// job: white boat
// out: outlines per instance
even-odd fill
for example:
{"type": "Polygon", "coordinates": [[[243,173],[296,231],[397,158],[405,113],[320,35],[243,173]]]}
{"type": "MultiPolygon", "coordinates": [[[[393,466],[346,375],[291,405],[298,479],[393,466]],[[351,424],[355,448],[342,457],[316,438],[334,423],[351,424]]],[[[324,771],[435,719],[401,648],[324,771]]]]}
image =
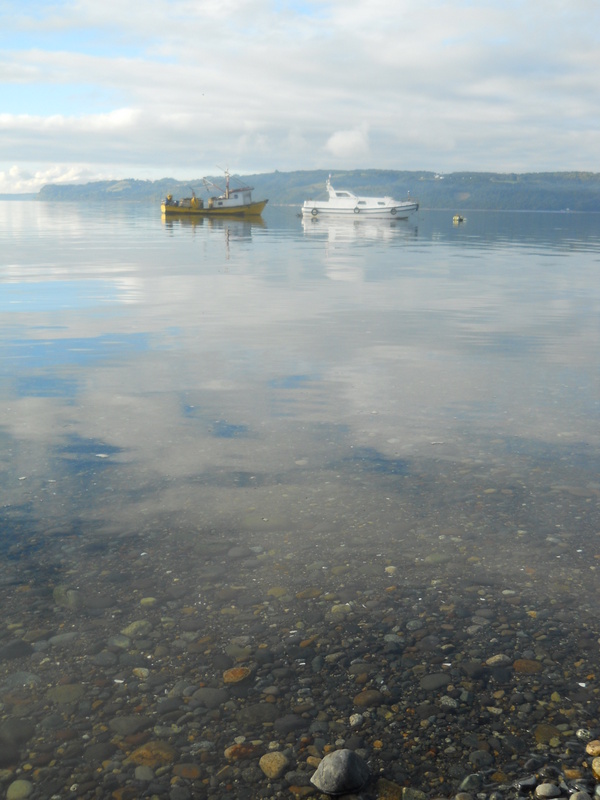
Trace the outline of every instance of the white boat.
{"type": "Polygon", "coordinates": [[[358,196],[348,190],[337,190],[332,187],[329,175],[326,184],[328,198],[324,200],[308,200],[304,202],[302,209],[303,216],[311,216],[316,219],[321,215],[352,215],[358,218],[362,215],[369,218],[378,217],[405,219],[418,210],[420,204],[414,198],[398,201],[388,196],[380,197],[368,197],[358,196]]]}

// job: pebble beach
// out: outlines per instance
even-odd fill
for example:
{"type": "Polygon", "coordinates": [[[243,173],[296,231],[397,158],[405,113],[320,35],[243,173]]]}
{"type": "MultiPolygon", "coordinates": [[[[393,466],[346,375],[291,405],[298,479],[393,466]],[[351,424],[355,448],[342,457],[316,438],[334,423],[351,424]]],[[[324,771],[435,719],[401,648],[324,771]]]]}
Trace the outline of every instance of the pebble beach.
{"type": "Polygon", "coordinates": [[[263,513],[242,502],[225,530],[146,525],[146,531],[104,537],[56,530],[38,534],[8,547],[2,566],[2,638],[0,642],[0,779],[6,798],[167,798],[171,800],[324,796],[311,780],[324,757],[338,750],[352,751],[369,772],[352,795],[381,800],[552,798],[574,796],[576,800],[600,797],[598,651],[595,555],[578,546],[577,532],[560,526],[560,516],[579,517],[586,528],[593,523],[598,491],[528,485],[529,503],[524,512],[523,480],[508,472],[482,476],[480,467],[466,465],[450,484],[424,464],[417,473],[402,476],[402,496],[383,521],[379,511],[390,486],[368,487],[358,514],[348,473],[337,487],[335,509],[323,520],[321,499],[334,491],[326,485],[306,502],[306,487],[285,488],[286,500],[264,497],[263,513]],[[296,530],[288,530],[278,512],[282,507],[296,516],[296,530]],[[554,524],[550,535],[538,518],[551,512],[554,524]],[[526,516],[537,519],[545,534],[526,528],[526,516]],[[422,505],[438,483],[437,502],[422,505]]]}

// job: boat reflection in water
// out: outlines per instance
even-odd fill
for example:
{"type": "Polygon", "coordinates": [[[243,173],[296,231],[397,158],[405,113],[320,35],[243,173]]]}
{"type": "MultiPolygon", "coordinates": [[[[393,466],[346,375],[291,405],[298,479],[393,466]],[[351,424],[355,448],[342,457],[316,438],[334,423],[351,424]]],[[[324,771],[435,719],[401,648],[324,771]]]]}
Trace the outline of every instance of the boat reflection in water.
{"type": "Polygon", "coordinates": [[[178,227],[195,229],[204,226],[204,229],[222,230],[224,229],[241,236],[246,235],[250,235],[252,229],[266,228],[267,226],[263,218],[259,216],[254,217],[234,218],[182,215],[162,214],[161,218],[163,222],[168,229],[173,230],[178,227]]]}
{"type": "Polygon", "coordinates": [[[348,242],[352,240],[379,241],[390,241],[398,239],[413,239],[417,237],[418,231],[418,226],[404,220],[369,218],[340,217],[334,218],[330,217],[324,218],[305,216],[302,220],[302,225],[305,235],[326,238],[330,241],[348,242]]]}
{"type": "Polygon", "coordinates": [[[405,221],[382,219],[355,219],[350,217],[318,219],[311,217],[303,217],[302,224],[305,236],[323,243],[325,274],[329,280],[360,283],[375,278],[374,262],[371,256],[373,246],[387,249],[401,243],[413,241],[418,238],[418,227],[405,221]]]}

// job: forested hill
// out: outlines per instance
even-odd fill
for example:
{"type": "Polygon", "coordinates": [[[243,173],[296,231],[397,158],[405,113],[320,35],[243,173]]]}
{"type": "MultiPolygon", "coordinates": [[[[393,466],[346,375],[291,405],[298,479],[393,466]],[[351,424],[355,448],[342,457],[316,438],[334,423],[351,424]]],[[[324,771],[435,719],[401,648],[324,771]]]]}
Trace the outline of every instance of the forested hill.
{"type": "MultiPolygon", "coordinates": [[[[357,170],[331,172],[331,181],[336,188],[345,188],[364,195],[389,195],[401,200],[409,193],[420,200],[421,208],[462,210],[477,209],[487,210],[576,211],[600,212],[600,173],[569,172],[509,174],[494,173],[460,172],[441,175],[422,171],[357,170]]],[[[199,197],[206,197],[207,193],[200,178],[184,181],[165,178],[157,181],[127,180],[94,182],[83,185],[47,185],[37,194],[37,199],[47,201],[123,201],[158,204],[169,192],[176,198],[191,195],[192,189],[199,197]]],[[[231,188],[245,184],[253,186],[255,199],[268,197],[270,204],[299,205],[306,199],[325,197],[325,182],[329,173],[325,170],[278,172],[231,177],[231,188]]],[[[210,178],[220,185],[225,185],[223,176],[210,178]]]]}

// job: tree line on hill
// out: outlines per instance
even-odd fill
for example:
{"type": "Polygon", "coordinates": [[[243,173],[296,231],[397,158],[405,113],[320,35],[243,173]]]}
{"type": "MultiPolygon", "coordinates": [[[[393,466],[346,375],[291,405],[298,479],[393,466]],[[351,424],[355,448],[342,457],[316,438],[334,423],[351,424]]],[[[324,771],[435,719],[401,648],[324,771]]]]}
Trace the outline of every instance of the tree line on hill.
{"type": "MultiPolygon", "coordinates": [[[[267,197],[272,205],[301,205],[304,200],[325,197],[325,181],[330,173],[334,187],[369,196],[389,195],[400,200],[409,195],[418,199],[422,208],[462,210],[511,210],[600,212],[600,173],[580,172],[524,173],[497,173],[459,172],[444,174],[422,171],[369,170],[331,171],[321,170],[266,173],[231,177],[231,188],[252,185],[255,199],[267,197]]],[[[201,178],[185,181],[164,178],[154,181],[131,179],[93,182],[80,185],[45,185],[35,198],[42,201],[111,202],[122,201],[159,204],[168,193],[177,198],[195,195],[205,198],[208,194],[201,178]]],[[[210,180],[224,187],[224,178],[212,176],[210,180]]]]}

